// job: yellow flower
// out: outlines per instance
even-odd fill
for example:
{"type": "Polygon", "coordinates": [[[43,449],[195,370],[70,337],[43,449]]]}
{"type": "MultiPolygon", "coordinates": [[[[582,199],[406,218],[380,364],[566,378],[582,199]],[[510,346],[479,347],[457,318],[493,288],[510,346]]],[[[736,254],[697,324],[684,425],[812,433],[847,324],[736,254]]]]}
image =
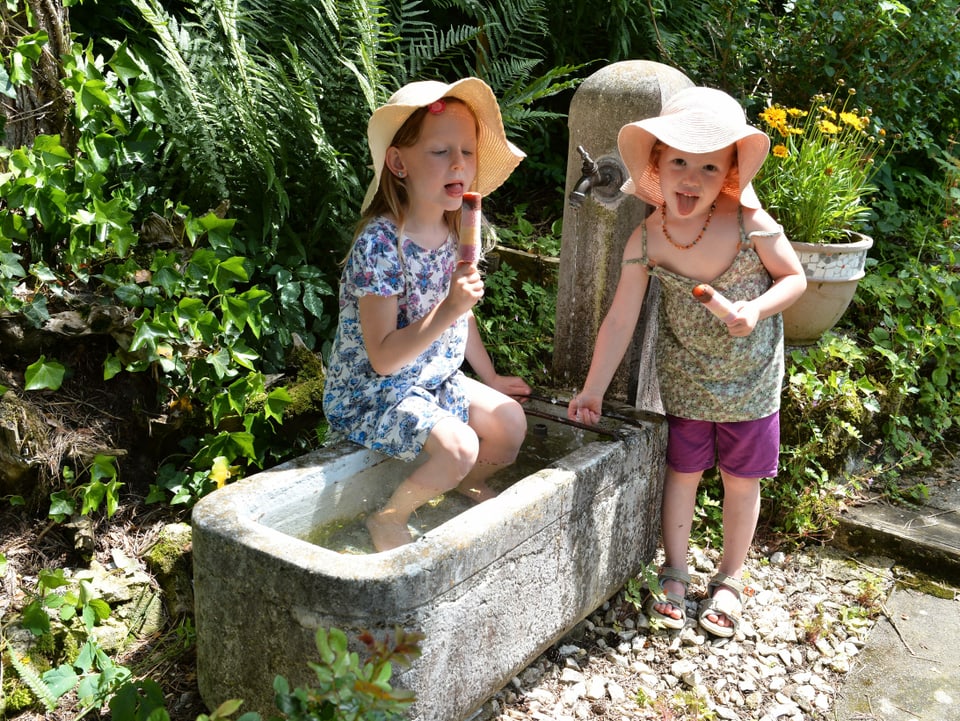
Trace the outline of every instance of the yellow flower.
{"type": "MultiPolygon", "coordinates": [[[[854,112],[845,111],[840,113],[840,120],[844,123],[850,126],[861,130],[864,126],[859,115],[854,112]]],[[[866,118],[862,119],[866,121],[866,118]]]]}
{"type": "Polygon", "coordinates": [[[839,127],[831,121],[827,120],[820,120],[818,125],[822,133],[829,135],[836,135],[839,131],[839,127]]]}
{"type": "Polygon", "coordinates": [[[787,121],[787,111],[777,106],[771,106],[760,114],[761,119],[771,128],[775,130],[782,135],[787,135],[789,128],[787,121]]]}
{"type": "Polygon", "coordinates": [[[766,129],[771,142],[771,153],[779,162],[766,164],[753,179],[753,184],[765,208],[786,230],[787,236],[796,241],[820,243],[844,237],[847,230],[856,230],[869,220],[871,195],[877,191],[873,181],[878,163],[873,157],[884,143],[882,126],[869,111],[857,108],[849,101],[853,94],[846,91],[829,96],[822,94],[813,95],[806,110],[772,103],[760,115],[760,122],[766,129]]]}

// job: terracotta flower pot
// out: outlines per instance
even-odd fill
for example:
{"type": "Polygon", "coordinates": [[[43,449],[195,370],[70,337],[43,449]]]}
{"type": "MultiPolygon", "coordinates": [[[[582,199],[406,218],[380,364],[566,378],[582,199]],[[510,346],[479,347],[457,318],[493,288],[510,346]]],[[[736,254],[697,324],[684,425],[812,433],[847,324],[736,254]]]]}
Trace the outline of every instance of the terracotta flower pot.
{"type": "Polygon", "coordinates": [[[804,268],[807,280],[807,287],[803,295],[791,306],[783,311],[785,341],[786,345],[809,345],[817,342],[823,334],[837,323],[851,302],[859,281],[865,274],[864,268],[868,250],[873,246],[873,238],[862,234],[851,232],[851,243],[819,244],[791,242],[804,268]]]}

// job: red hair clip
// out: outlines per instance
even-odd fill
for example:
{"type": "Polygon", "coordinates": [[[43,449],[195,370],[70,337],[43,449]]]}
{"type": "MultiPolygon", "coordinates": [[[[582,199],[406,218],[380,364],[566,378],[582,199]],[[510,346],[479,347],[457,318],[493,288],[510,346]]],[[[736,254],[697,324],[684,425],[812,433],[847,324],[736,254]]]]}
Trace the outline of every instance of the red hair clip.
{"type": "Polygon", "coordinates": [[[432,114],[437,115],[441,113],[445,110],[446,105],[445,101],[441,99],[436,101],[432,103],[427,106],[428,111],[432,114]]]}

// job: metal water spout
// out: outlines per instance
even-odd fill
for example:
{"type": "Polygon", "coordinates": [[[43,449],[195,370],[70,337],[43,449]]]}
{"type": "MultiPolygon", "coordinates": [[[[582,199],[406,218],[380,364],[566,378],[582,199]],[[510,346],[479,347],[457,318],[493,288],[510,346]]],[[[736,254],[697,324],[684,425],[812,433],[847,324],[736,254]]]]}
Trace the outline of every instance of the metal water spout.
{"type": "Polygon", "coordinates": [[[581,177],[574,186],[569,195],[569,202],[572,207],[581,207],[586,198],[587,194],[593,192],[594,196],[602,200],[612,200],[619,194],[619,190],[625,179],[625,170],[619,161],[611,157],[602,158],[598,161],[594,161],[583,146],[579,145],[576,150],[582,157],[581,177]]]}
{"type": "MultiPolygon", "coordinates": [[[[556,311],[552,376],[559,387],[573,388],[581,386],[591,364],[594,339],[610,305],[620,275],[624,249],[630,235],[646,217],[649,207],[637,197],[619,191],[628,174],[619,154],[617,139],[623,125],[659,115],[664,100],[679,90],[695,84],[677,69],[651,61],[631,60],[610,64],[586,78],[573,95],[568,116],[569,135],[563,196],[564,204],[556,311]]],[[[650,347],[655,339],[658,287],[651,282],[632,344],[608,388],[608,396],[652,412],[662,412],[656,375],[650,368],[654,355],[650,347]]]]}

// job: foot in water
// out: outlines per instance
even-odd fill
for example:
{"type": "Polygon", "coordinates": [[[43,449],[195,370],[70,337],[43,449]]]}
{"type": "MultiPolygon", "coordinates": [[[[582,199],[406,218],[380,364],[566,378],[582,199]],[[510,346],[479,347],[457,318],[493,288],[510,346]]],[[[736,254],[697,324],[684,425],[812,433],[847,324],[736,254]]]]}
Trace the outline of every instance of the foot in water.
{"type": "Polygon", "coordinates": [[[409,543],[414,539],[405,521],[401,522],[394,510],[385,510],[372,513],[366,518],[366,525],[372,539],[374,547],[377,552],[387,551],[409,543]]]}

